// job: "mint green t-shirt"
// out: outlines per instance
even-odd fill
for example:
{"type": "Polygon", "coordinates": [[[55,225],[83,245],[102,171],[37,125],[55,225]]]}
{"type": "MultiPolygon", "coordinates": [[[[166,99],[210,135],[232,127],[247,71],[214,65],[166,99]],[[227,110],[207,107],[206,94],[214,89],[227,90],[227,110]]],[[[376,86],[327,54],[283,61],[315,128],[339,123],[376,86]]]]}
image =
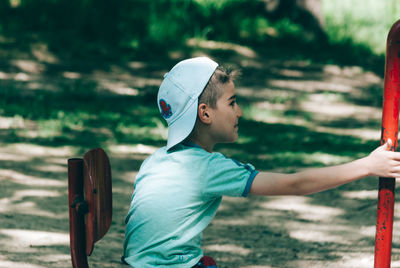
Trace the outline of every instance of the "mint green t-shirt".
{"type": "Polygon", "coordinates": [[[173,267],[191,267],[197,263],[203,255],[201,248],[202,232],[212,220],[224,195],[229,196],[247,196],[254,178],[258,172],[250,164],[244,165],[219,153],[210,153],[194,144],[185,145],[179,144],[171,151],[167,152],[165,147],[159,149],[144,161],[136,177],[130,209],[126,218],[126,230],[124,244],[124,253],[125,261],[133,267],[141,268],[158,266],[173,267]]]}

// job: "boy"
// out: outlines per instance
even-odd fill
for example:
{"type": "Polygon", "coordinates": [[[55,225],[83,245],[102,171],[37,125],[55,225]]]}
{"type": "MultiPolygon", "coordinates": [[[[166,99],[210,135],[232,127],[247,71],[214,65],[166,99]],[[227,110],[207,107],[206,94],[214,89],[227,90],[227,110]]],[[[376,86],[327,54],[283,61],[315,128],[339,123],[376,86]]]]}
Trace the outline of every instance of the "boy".
{"type": "MultiPolygon", "coordinates": [[[[126,219],[127,224],[124,245],[125,261],[133,267],[208,267],[209,257],[204,257],[201,248],[201,234],[213,218],[224,195],[233,196],[245,196],[249,194],[264,195],[302,195],[321,191],[368,176],[400,177],[400,153],[388,151],[391,145],[391,140],[375,150],[367,157],[342,165],[308,170],[292,174],[282,174],[257,171],[251,164],[245,165],[213,151],[214,144],[237,141],[238,135],[238,120],[243,114],[236,101],[235,88],[233,82],[233,75],[220,68],[217,63],[206,57],[200,57],[182,61],[176,65],[165,75],[158,94],[158,103],[161,114],[168,123],[168,137],[167,146],[159,149],[144,161],[136,177],[131,206],[126,219]]],[[[217,267],[211,260],[209,267],[217,267]]]]}

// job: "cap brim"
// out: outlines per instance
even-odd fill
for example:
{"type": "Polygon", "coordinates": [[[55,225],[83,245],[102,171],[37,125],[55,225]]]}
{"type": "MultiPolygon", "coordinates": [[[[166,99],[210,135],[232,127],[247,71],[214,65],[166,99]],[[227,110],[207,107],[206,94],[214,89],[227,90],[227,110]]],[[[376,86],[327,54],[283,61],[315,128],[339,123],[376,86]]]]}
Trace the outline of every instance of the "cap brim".
{"type": "Polygon", "coordinates": [[[194,127],[197,117],[197,113],[198,101],[199,100],[195,99],[190,106],[187,111],[183,114],[179,120],[174,121],[168,128],[168,133],[167,150],[171,149],[174,146],[178,144],[188,137],[192,131],[194,127]]]}

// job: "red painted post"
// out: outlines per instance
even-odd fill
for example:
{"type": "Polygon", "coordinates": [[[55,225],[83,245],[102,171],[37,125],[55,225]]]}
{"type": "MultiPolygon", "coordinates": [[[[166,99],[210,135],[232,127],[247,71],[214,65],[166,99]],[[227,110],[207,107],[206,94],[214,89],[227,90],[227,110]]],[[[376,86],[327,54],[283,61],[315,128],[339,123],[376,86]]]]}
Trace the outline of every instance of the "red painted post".
{"type": "MultiPolygon", "coordinates": [[[[393,141],[391,150],[394,151],[397,149],[398,140],[400,85],[400,19],[392,27],[387,38],[387,45],[384,84],[384,96],[382,120],[381,144],[384,144],[389,138],[393,141]]],[[[391,260],[392,238],[393,221],[395,178],[379,178],[379,188],[377,212],[376,232],[375,243],[375,253],[374,268],[389,268],[391,260]]]]}
{"type": "Polygon", "coordinates": [[[82,208],[84,203],[83,196],[83,188],[84,184],[83,177],[83,159],[77,158],[68,159],[68,183],[69,201],[70,245],[72,265],[73,268],[88,268],[87,256],[85,249],[85,231],[84,212],[82,208]]]}

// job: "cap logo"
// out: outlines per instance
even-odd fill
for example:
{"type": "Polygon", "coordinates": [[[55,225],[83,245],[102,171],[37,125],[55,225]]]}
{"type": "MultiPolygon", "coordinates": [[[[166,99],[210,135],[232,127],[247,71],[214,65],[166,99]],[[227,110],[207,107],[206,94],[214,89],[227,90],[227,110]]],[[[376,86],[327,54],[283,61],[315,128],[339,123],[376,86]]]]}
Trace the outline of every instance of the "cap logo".
{"type": "Polygon", "coordinates": [[[160,99],[160,102],[159,102],[161,110],[161,114],[164,119],[167,119],[172,116],[171,106],[164,100],[162,99],[160,99]]]}

